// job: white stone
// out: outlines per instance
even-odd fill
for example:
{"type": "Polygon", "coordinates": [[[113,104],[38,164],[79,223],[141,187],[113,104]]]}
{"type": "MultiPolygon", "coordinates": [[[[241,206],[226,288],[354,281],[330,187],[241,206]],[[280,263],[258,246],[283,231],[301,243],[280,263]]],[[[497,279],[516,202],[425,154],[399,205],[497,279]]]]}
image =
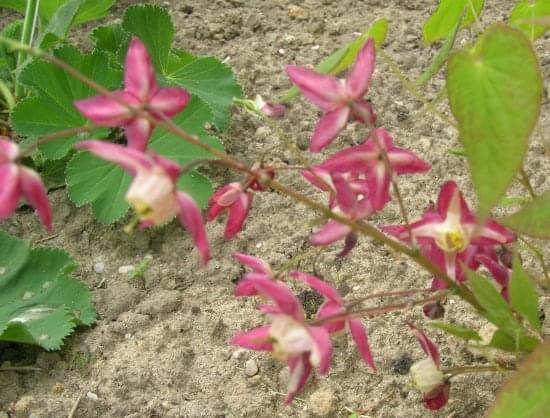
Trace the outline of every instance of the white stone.
{"type": "Polygon", "coordinates": [[[118,272],[121,274],[126,274],[130,272],[135,270],[135,267],[132,265],[127,265],[119,267],[118,272]]]}
{"type": "Polygon", "coordinates": [[[101,274],[104,272],[105,268],[105,264],[101,262],[98,262],[94,264],[93,268],[96,274],[101,274]]]}
{"type": "Polygon", "coordinates": [[[87,392],[86,394],[86,398],[91,400],[94,401],[98,401],[99,399],[98,395],[92,392],[87,392]]]}
{"type": "Polygon", "coordinates": [[[245,366],[245,374],[249,377],[251,377],[257,374],[259,370],[258,366],[254,359],[250,359],[246,361],[245,366]]]}

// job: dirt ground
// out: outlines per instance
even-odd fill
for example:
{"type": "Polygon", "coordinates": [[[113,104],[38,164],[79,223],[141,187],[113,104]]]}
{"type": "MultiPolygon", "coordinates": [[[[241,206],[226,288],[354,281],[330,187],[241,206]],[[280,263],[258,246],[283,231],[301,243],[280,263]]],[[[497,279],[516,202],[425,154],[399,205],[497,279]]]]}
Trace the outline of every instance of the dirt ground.
{"type": "MultiPolygon", "coordinates": [[[[52,193],[56,236],[47,243],[65,248],[80,262],[79,277],[92,288],[99,319],[96,325],[71,335],[61,351],[48,353],[31,347],[0,344],[0,363],[40,366],[41,372],[0,372],[0,417],[65,417],[83,393],[74,417],[346,417],[354,409],[369,417],[481,417],[487,411],[503,378],[493,374],[471,375],[453,380],[450,403],[436,414],[422,408],[420,394],[411,387],[407,370],[412,362],[424,356],[404,322],[423,323],[420,309],[365,320],[378,372],[373,374],[361,361],[347,334],[335,339],[333,366],[327,377],[313,378],[291,406],[283,406],[288,375],[285,365],[272,359],[268,353],[252,352],[227,345],[230,336],[263,323],[253,300],[236,300],[232,295],[235,284],[244,271],[230,257],[235,250],[260,256],[276,267],[307,249],[314,215],[278,193],[258,193],[244,231],[230,243],[223,240],[224,219],[208,226],[213,258],[207,269],[198,269],[196,252],[187,234],[174,222],[166,227],[129,236],[120,229],[125,223],[102,225],[92,219],[89,208],[75,209],[62,189],[52,193]],[[147,257],[151,263],[142,280],[129,278],[124,266],[136,266],[147,257]],[[249,378],[244,367],[256,364],[259,373],[249,378]]],[[[388,17],[391,29],[384,48],[411,80],[419,76],[437,49],[422,44],[422,25],[436,6],[436,0],[341,0],[268,1],[258,0],[174,0],[162,2],[170,11],[176,27],[176,45],[196,54],[210,54],[227,61],[235,70],[247,96],[274,97],[290,85],[283,72],[285,63],[312,64],[362,31],[378,18],[388,17]],[[288,16],[291,3],[304,9],[303,17],[288,16]]],[[[378,123],[390,131],[398,145],[410,148],[433,164],[431,173],[399,178],[402,192],[413,217],[418,217],[448,178],[456,180],[473,203],[465,162],[447,151],[457,145],[457,133],[421,108],[380,58],[368,95],[378,114],[378,123]]],[[[427,286],[430,277],[403,257],[398,257],[371,241],[361,237],[359,246],[345,259],[336,258],[340,246],[333,246],[317,260],[316,271],[352,298],[375,292],[427,286]]],[[[270,159],[277,164],[296,164],[293,154],[286,150],[277,135],[246,114],[236,111],[231,128],[221,136],[228,152],[251,163],[268,147],[277,146],[270,159]]],[[[304,100],[297,100],[281,126],[302,149],[306,147],[319,114],[304,100]]],[[[445,367],[487,362],[462,344],[435,331],[429,333],[440,346],[445,367]]],[[[0,226],[10,234],[35,240],[46,236],[31,211],[23,211],[0,226]]],[[[538,191],[548,189],[549,161],[540,142],[533,140],[528,170],[538,191]]],[[[446,302],[447,319],[480,328],[484,327],[461,302],[452,298],[446,302]]],[[[489,0],[482,22],[502,21],[509,13],[514,2],[489,0]]],[[[361,130],[352,126],[323,155],[363,140],[361,130]]],[[[392,203],[372,220],[377,225],[401,223],[397,205],[392,203]]],[[[550,37],[536,42],[543,71],[548,74],[550,62],[550,37]]],[[[292,171],[282,173],[279,180],[310,194],[305,182],[292,171]]],[[[208,172],[218,185],[237,178],[234,174],[217,168],[208,172]]],[[[424,95],[434,99],[444,84],[441,74],[424,89],[424,95]]],[[[120,17],[125,7],[138,1],[119,1],[107,22],[120,17]]],[[[86,43],[89,27],[76,35],[86,43]]],[[[545,299],[542,306],[550,318],[550,301],[545,299]]],[[[300,269],[311,272],[312,264],[306,260],[300,269]]],[[[14,15],[0,12],[3,23],[14,15]]],[[[468,42],[469,34],[465,31],[459,42],[468,42]]],[[[548,133],[548,117],[541,122],[548,133]]]]}

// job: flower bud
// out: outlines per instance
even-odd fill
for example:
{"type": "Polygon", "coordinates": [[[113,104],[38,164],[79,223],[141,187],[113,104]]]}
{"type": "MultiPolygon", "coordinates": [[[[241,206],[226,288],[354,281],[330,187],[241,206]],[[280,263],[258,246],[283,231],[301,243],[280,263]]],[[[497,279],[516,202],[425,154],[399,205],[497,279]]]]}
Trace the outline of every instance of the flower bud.
{"type": "Polygon", "coordinates": [[[425,316],[430,319],[432,320],[439,319],[444,317],[445,311],[444,307],[441,305],[440,301],[435,301],[437,302],[428,303],[423,306],[423,311],[425,316]]]}
{"type": "Polygon", "coordinates": [[[257,109],[266,116],[272,118],[280,118],[284,116],[287,110],[285,106],[280,104],[269,102],[264,101],[261,95],[257,95],[254,103],[257,109]]]}
{"type": "Polygon", "coordinates": [[[414,386],[424,394],[428,394],[441,385],[444,384],[444,375],[431,358],[425,358],[425,359],[415,362],[410,369],[411,378],[414,386]]]}

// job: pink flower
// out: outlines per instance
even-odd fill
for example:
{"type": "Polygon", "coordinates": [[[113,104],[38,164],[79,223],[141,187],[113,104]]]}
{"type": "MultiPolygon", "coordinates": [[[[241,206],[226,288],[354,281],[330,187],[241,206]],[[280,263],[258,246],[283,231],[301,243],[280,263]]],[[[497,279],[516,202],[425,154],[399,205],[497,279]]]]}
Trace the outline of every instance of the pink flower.
{"type": "Polygon", "coordinates": [[[431,410],[437,410],[443,407],[449,399],[450,383],[445,377],[441,369],[441,364],[438,350],[434,343],[426,336],[424,332],[411,324],[408,325],[414,333],[423,350],[429,357],[415,363],[410,367],[410,372],[414,386],[422,392],[424,406],[431,410]]]}
{"type": "MultiPolygon", "coordinates": [[[[475,269],[479,263],[475,261],[474,256],[479,253],[489,251],[495,245],[508,243],[515,240],[516,236],[504,227],[492,220],[488,220],[484,225],[476,226],[476,219],[469,209],[457,185],[450,181],[443,185],[439,195],[436,208],[427,210],[423,219],[411,224],[412,233],[423,254],[447,273],[448,276],[458,281],[465,281],[465,276],[460,264],[464,264],[475,269]]],[[[387,226],[384,230],[402,241],[409,242],[411,238],[405,225],[387,226]]],[[[436,287],[442,288],[446,285],[438,279],[434,283],[436,287]]]]}
{"type": "Polygon", "coordinates": [[[339,172],[340,173],[353,172],[366,174],[373,209],[380,210],[390,199],[389,192],[392,174],[409,174],[427,171],[431,168],[430,164],[421,159],[410,151],[395,147],[391,136],[383,127],[374,130],[371,136],[361,145],[351,147],[335,154],[322,163],[318,167],[331,173],[339,172]],[[389,171],[383,159],[379,143],[387,155],[391,168],[389,171]]]}
{"type": "Polygon", "coordinates": [[[369,125],[374,125],[376,118],[372,105],[362,98],[367,92],[369,83],[374,70],[375,60],[375,50],[374,43],[371,38],[363,47],[359,53],[356,61],[346,80],[342,81],[334,77],[318,73],[308,68],[295,66],[287,66],[286,71],[291,80],[308,100],[321,109],[324,113],[317,125],[310,144],[311,152],[317,152],[332,142],[344,128],[348,121],[352,118],[369,125]]]}
{"type": "Polygon", "coordinates": [[[241,183],[237,182],[232,182],[218,189],[211,197],[209,201],[210,208],[207,217],[208,221],[212,221],[224,211],[228,210],[228,215],[225,233],[225,239],[232,239],[242,228],[252,202],[252,193],[245,191],[241,183]]]}
{"type": "Polygon", "coordinates": [[[257,257],[241,253],[234,253],[233,256],[237,261],[253,270],[253,271],[245,274],[239,282],[235,290],[235,296],[253,296],[258,294],[253,281],[247,280],[251,278],[263,278],[271,280],[275,280],[273,271],[269,265],[263,260],[257,257]]]}
{"type": "Polygon", "coordinates": [[[18,206],[21,197],[22,195],[35,210],[42,223],[48,231],[52,231],[52,214],[47,195],[47,191],[39,175],[33,170],[18,163],[17,160],[21,157],[19,147],[7,137],[0,136],[0,220],[6,219],[14,213],[18,206]]]}
{"type": "Polygon", "coordinates": [[[118,100],[107,97],[98,96],[74,102],[76,108],[86,117],[99,126],[118,127],[124,127],[129,147],[143,151],[147,148],[147,143],[154,128],[153,124],[146,118],[137,116],[130,108],[137,110],[147,110],[150,116],[159,121],[159,113],[170,118],[182,111],[190,99],[190,95],[186,90],[179,88],[158,88],[154,70],[150,57],[144,45],[138,38],[133,38],[126,56],[124,90],[111,92],[118,100]]]}
{"type": "MultiPolygon", "coordinates": [[[[324,297],[325,301],[317,313],[317,319],[327,318],[331,316],[346,312],[345,302],[337,290],[332,287],[324,281],[314,276],[296,271],[292,271],[290,276],[305,283],[324,297]]],[[[333,320],[322,325],[329,333],[334,333],[342,331],[346,327],[350,332],[360,354],[364,361],[376,371],[376,368],[370,349],[364,325],[359,319],[347,318],[333,320]]]]}
{"type": "Polygon", "coordinates": [[[287,362],[290,372],[287,397],[285,403],[290,403],[293,399],[304,387],[311,373],[313,367],[317,367],[320,374],[327,374],[330,368],[332,349],[329,333],[322,327],[308,326],[305,322],[305,316],[299,301],[285,284],[267,278],[257,277],[248,278],[250,285],[255,287],[257,293],[273,301],[276,305],[261,305],[257,308],[264,313],[270,321],[270,325],[265,325],[236,335],[231,340],[232,344],[255,350],[271,351],[275,358],[287,362]]]}
{"type": "Polygon", "coordinates": [[[261,95],[257,95],[255,99],[254,104],[257,110],[262,113],[266,116],[272,118],[282,118],[285,114],[287,110],[285,106],[277,103],[267,102],[264,101],[261,95]]]}
{"type": "Polygon", "coordinates": [[[509,287],[508,289],[511,273],[508,268],[486,254],[479,254],[474,258],[486,267],[495,281],[495,285],[498,287],[501,294],[504,299],[510,304],[509,293],[509,287]]]}
{"type": "Polygon", "coordinates": [[[202,264],[206,265],[209,259],[209,250],[206,233],[200,210],[192,197],[185,193],[177,190],[176,182],[181,173],[181,168],[178,164],[159,155],[143,152],[139,150],[97,140],[79,142],[76,147],[90,152],[98,157],[112,162],[118,165],[132,176],[133,180],[126,194],[126,199],[135,209],[144,228],[163,224],[171,220],[177,215],[181,223],[191,234],[201,257],[202,264]]]}
{"type": "MultiPolygon", "coordinates": [[[[333,211],[352,220],[358,220],[366,218],[375,212],[368,195],[362,194],[368,192],[363,188],[359,187],[355,183],[356,189],[353,189],[353,178],[347,178],[341,174],[337,173],[331,176],[331,185],[334,187],[336,195],[333,201],[333,211]]],[[[354,248],[357,242],[357,235],[350,227],[336,220],[329,220],[325,225],[312,236],[311,241],[312,245],[328,245],[341,239],[345,239],[345,245],[339,256],[344,257],[354,248]]]]}

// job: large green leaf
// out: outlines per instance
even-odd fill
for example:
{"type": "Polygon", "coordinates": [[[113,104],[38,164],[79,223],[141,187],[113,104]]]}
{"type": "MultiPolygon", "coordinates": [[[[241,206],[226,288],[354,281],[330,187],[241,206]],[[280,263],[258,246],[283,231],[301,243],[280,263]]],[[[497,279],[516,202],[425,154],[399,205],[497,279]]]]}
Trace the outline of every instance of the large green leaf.
{"type": "Polygon", "coordinates": [[[28,245],[23,241],[10,236],[0,231],[0,263],[8,263],[0,269],[0,340],[40,345],[47,350],[58,349],[66,336],[70,334],[77,325],[90,325],[96,320],[96,314],[91,304],[91,294],[88,288],[68,275],[77,267],[71,257],[60,249],[38,248],[29,251],[28,245]]]}
{"type": "Polygon", "coordinates": [[[441,0],[437,9],[426,22],[423,28],[424,41],[427,43],[432,43],[440,39],[446,38],[453,29],[464,13],[464,18],[461,24],[463,28],[469,27],[481,13],[484,5],[484,0],[441,0]]]}
{"type": "Polygon", "coordinates": [[[532,351],[540,344],[540,340],[534,337],[527,335],[517,335],[513,337],[499,329],[495,331],[488,345],[490,347],[513,353],[527,353],[532,351]]]}
{"type": "Polygon", "coordinates": [[[539,116],[542,92],[542,81],[537,59],[530,42],[520,31],[501,25],[495,25],[486,30],[472,49],[461,51],[452,55],[448,63],[447,86],[451,109],[458,122],[461,140],[466,150],[473,182],[479,201],[479,215],[485,218],[494,205],[504,194],[521,167],[527,150],[528,140],[539,116]]]}
{"type": "Polygon", "coordinates": [[[530,236],[540,238],[550,238],[550,192],[539,196],[524,206],[517,212],[511,215],[499,219],[499,222],[520,233],[530,236]]]}
{"type": "MultiPolygon", "coordinates": [[[[27,138],[25,143],[30,143],[41,135],[53,133],[61,130],[86,126],[87,120],[75,109],[73,101],[96,95],[95,91],[80,81],[68,75],[62,70],[50,63],[42,60],[32,62],[23,69],[19,76],[21,82],[34,89],[36,95],[23,100],[17,104],[12,113],[11,118],[12,126],[18,134],[27,138]]],[[[120,71],[112,69],[108,66],[108,56],[98,50],[90,54],[83,54],[74,47],[65,46],[53,52],[56,57],[66,62],[90,78],[109,89],[118,88],[121,83],[122,75],[120,71]]],[[[94,131],[88,134],[74,135],[52,141],[40,146],[41,150],[46,158],[53,159],[63,158],[69,151],[74,143],[82,138],[102,135],[105,129],[94,131]]]]}
{"type": "Polygon", "coordinates": [[[536,330],[540,330],[541,326],[539,318],[538,298],[535,286],[532,280],[522,266],[519,258],[516,254],[513,261],[513,267],[512,276],[509,285],[509,294],[512,307],[525,318],[536,330]]]}
{"type": "Polygon", "coordinates": [[[514,8],[510,16],[509,21],[510,25],[521,30],[532,40],[534,40],[543,35],[546,30],[550,27],[550,24],[541,24],[536,21],[546,18],[548,20],[550,17],[550,1],[546,0],[520,0],[514,8]]]}
{"type": "Polygon", "coordinates": [[[532,353],[520,364],[518,371],[514,372],[498,394],[495,402],[488,415],[489,418],[542,418],[547,417],[550,410],[550,343],[547,342],[532,353]]]}
{"type": "MultiPolygon", "coordinates": [[[[88,21],[99,19],[108,16],[108,10],[114,4],[116,0],[85,0],[73,22],[75,24],[84,23],[88,21]]],[[[68,1],[66,0],[41,0],[39,6],[39,12],[40,16],[47,24],[58,9],[68,1]]],[[[6,7],[17,11],[21,13],[25,12],[26,0],[0,0],[0,7],[6,7]]]]}

